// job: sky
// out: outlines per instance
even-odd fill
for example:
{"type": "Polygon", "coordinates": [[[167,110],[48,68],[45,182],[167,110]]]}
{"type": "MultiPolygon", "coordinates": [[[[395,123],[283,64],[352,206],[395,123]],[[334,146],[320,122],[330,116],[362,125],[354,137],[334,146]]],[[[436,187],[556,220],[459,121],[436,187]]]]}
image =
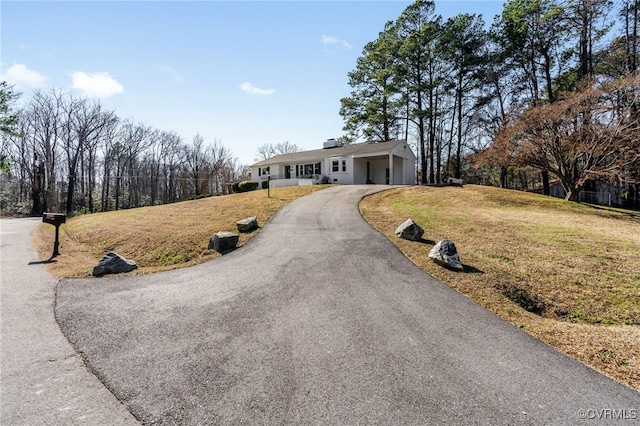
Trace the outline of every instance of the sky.
{"type": "MultiPolygon", "coordinates": [[[[411,2],[399,0],[354,1],[48,1],[3,0],[0,4],[0,80],[9,81],[22,96],[20,102],[27,102],[34,91],[64,90],[75,95],[98,99],[103,107],[115,111],[120,118],[133,120],[160,130],[176,131],[187,144],[199,133],[207,142],[220,141],[241,164],[253,164],[261,145],[288,142],[303,150],[320,149],[325,140],[342,136],[344,123],[339,113],[340,99],[349,95],[348,73],[353,70],[365,44],[375,40],[387,21],[395,20],[411,2]]],[[[436,0],[436,13],[446,18],[462,13],[481,13],[488,25],[502,9],[504,1],[476,1],[436,0]]]]}

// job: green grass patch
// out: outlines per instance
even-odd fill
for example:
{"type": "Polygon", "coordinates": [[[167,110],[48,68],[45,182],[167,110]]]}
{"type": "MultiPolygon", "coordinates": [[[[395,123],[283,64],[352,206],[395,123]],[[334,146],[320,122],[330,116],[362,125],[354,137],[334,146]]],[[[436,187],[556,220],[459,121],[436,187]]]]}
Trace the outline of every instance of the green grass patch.
{"type": "Polygon", "coordinates": [[[513,259],[504,255],[495,253],[492,253],[488,254],[488,256],[489,258],[501,260],[505,262],[513,262],[513,259]]]}
{"type": "Polygon", "coordinates": [[[188,262],[193,259],[191,253],[175,253],[165,252],[160,255],[158,259],[159,265],[166,266],[171,266],[179,264],[188,262]]]}

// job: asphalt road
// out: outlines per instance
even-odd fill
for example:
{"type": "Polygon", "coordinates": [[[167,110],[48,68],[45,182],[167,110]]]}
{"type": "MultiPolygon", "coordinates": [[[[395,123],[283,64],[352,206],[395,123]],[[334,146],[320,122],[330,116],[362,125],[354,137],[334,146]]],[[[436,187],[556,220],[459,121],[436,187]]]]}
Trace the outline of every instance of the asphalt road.
{"type": "Polygon", "coordinates": [[[56,280],[47,273],[33,249],[30,236],[34,228],[41,223],[41,219],[1,219],[0,224],[0,424],[4,426],[13,425],[128,425],[139,424],[120,402],[86,369],[81,359],[60,331],[54,317],[54,305],[56,280]]]}
{"type": "Polygon", "coordinates": [[[94,373],[140,421],[146,424],[493,424],[581,424],[634,423],[640,415],[640,394],[603,376],[533,338],[416,268],[383,236],[371,229],[359,215],[357,204],[363,195],[386,187],[340,186],[312,193],[284,207],[257,236],[243,248],[196,267],[143,276],[61,281],[57,288],[56,316],[61,328],[94,373]]]}

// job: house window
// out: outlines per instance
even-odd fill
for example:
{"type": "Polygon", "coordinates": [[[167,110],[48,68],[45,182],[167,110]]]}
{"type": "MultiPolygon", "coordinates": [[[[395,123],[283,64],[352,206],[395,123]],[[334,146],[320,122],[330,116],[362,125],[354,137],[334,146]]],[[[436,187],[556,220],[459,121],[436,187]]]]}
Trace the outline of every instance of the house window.
{"type": "Polygon", "coordinates": [[[339,172],[346,172],[347,168],[346,163],[347,165],[346,159],[336,159],[332,160],[332,172],[336,173],[339,172]]]}
{"type": "Polygon", "coordinates": [[[296,165],[296,176],[311,176],[314,174],[321,174],[321,162],[312,163],[301,165],[296,165]]]}
{"type": "Polygon", "coordinates": [[[307,175],[312,175],[313,173],[313,165],[311,164],[305,164],[304,167],[304,174],[307,175]]]}
{"type": "Polygon", "coordinates": [[[268,166],[269,167],[258,168],[259,176],[265,175],[269,175],[270,173],[270,167],[268,166]]]}

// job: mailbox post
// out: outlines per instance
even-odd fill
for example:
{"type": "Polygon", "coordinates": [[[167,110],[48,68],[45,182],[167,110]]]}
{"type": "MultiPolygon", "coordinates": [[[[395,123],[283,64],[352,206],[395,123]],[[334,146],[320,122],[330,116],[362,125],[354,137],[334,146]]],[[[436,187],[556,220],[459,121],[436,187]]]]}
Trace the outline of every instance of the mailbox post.
{"type": "Polygon", "coordinates": [[[57,256],[60,255],[59,250],[59,229],[60,225],[66,222],[66,217],[64,214],[48,213],[43,213],[43,223],[47,223],[55,226],[55,239],[53,252],[51,258],[52,259],[57,256]]]}

